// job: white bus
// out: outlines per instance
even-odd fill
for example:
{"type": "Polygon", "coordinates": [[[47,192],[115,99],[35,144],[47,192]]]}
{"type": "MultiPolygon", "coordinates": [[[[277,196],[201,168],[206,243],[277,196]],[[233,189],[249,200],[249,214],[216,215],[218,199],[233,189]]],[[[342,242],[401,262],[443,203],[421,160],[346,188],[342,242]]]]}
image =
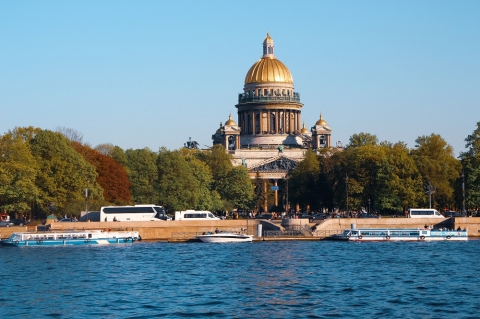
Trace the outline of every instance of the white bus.
{"type": "Polygon", "coordinates": [[[409,208],[408,213],[409,218],[444,218],[444,216],[440,214],[437,210],[433,209],[431,209],[409,208]]]}
{"type": "Polygon", "coordinates": [[[100,214],[100,221],[104,221],[108,222],[115,221],[156,221],[167,220],[170,218],[166,215],[165,210],[162,206],[154,205],[136,205],[134,206],[109,206],[101,207],[100,214]]]}
{"type": "Polygon", "coordinates": [[[220,218],[219,218],[212,213],[208,211],[203,211],[187,210],[185,211],[177,211],[176,210],[174,219],[177,221],[178,220],[220,220],[220,218]]]}

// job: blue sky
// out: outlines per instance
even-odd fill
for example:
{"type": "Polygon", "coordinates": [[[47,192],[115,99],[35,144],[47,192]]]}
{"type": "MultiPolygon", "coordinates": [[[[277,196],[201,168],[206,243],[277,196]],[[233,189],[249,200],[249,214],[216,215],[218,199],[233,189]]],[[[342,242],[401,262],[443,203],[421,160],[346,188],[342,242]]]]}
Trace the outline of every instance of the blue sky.
{"type": "Polygon", "coordinates": [[[0,1],[0,134],[19,126],[32,126],[54,130],[60,126],[75,129],[83,134],[84,140],[94,146],[101,143],[112,143],[125,149],[148,147],[155,151],[164,146],[170,149],[180,148],[191,137],[202,145],[212,146],[211,136],[231,112],[236,120],[237,94],[242,91],[244,78],[251,65],[261,57],[263,40],[268,30],[274,39],[276,57],[290,69],[303,104],[302,119],[308,127],[313,126],[321,113],[333,129],[332,142],[340,141],[345,145],[352,134],[363,132],[376,134],[381,141],[402,142],[413,148],[417,136],[439,134],[454,148],[456,156],[464,149],[464,139],[473,132],[480,117],[480,1],[164,1],[0,1]]]}

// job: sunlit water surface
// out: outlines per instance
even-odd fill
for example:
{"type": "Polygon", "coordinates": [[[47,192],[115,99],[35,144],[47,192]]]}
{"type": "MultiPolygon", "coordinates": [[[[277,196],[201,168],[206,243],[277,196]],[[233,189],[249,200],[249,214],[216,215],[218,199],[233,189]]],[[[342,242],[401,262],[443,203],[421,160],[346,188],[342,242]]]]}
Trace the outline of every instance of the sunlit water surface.
{"type": "Polygon", "coordinates": [[[46,247],[0,248],[0,262],[2,273],[0,302],[2,306],[0,318],[193,318],[373,318],[480,318],[480,239],[466,242],[358,243],[319,241],[268,242],[228,244],[142,242],[124,246],[46,247]]]}

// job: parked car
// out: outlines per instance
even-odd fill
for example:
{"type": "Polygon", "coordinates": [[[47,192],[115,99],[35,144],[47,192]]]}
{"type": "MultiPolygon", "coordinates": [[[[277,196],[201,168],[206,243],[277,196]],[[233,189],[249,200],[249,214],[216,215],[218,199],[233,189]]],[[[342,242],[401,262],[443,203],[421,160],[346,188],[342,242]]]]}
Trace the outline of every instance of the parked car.
{"type": "Polygon", "coordinates": [[[309,221],[312,222],[319,220],[324,220],[326,217],[327,216],[323,213],[320,213],[310,216],[309,221]]]}
{"type": "Polygon", "coordinates": [[[273,216],[272,214],[257,214],[255,218],[258,219],[265,219],[270,220],[274,217],[273,216]]]}
{"type": "Polygon", "coordinates": [[[22,219],[10,219],[10,223],[11,222],[15,225],[20,226],[24,226],[26,224],[24,220],[22,219]]]}
{"type": "Polygon", "coordinates": [[[1,221],[0,222],[0,227],[7,227],[14,226],[14,223],[13,222],[1,221]]]}
{"type": "Polygon", "coordinates": [[[444,213],[444,217],[466,217],[466,214],[461,212],[451,211],[449,211],[444,213]]]}

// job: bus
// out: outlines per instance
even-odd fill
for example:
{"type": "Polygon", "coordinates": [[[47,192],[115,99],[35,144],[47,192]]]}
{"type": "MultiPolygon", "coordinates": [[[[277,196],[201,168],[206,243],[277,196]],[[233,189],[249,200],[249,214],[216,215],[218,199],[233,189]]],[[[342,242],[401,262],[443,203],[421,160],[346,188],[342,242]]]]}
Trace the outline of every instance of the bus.
{"type": "Polygon", "coordinates": [[[179,220],[220,220],[220,218],[219,218],[209,211],[203,211],[187,210],[185,211],[176,211],[175,214],[174,218],[176,221],[179,220]]]}
{"type": "Polygon", "coordinates": [[[150,204],[150,205],[121,206],[109,206],[101,207],[100,212],[100,221],[104,221],[108,222],[115,221],[159,221],[172,219],[166,214],[164,207],[150,204]]]}
{"type": "Polygon", "coordinates": [[[440,214],[437,210],[433,209],[431,209],[409,208],[408,213],[409,218],[444,218],[444,216],[440,214]]]}

